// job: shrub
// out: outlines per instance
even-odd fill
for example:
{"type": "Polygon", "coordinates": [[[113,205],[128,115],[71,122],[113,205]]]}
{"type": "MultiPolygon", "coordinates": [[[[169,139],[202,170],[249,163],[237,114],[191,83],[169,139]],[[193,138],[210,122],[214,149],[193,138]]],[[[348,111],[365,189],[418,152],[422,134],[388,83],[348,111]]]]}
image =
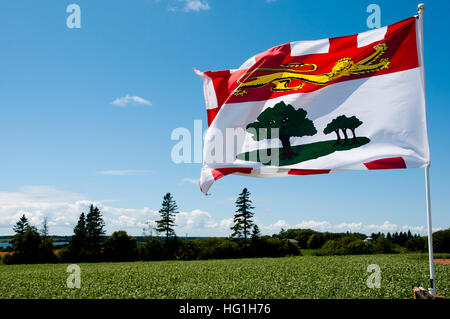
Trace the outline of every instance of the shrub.
{"type": "Polygon", "coordinates": [[[148,261],[161,260],[162,258],[163,249],[163,245],[159,239],[153,237],[143,245],[139,245],[139,255],[141,260],[148,261]]]}
{"type": "Polygon", "coordinates": [[[52,263],[57,261],[56,257],[53,252],[54,247],[51,239],[47,238],[42,238],[37,231],[35,227],[28,227],[23,234],[17,234],[13,237],[12,241],[14,253],[12,254],[7,254],[3,260],[3,263],[8,264],[22,264],[26,263],[30,264],[41,263],[52,263]]]}
{"type": "Polygon", "coordinates": [[[301,255],[298,247],[285,240],[283,240],[276,238],[271,238],[267,236],[264,236],[254,241],[253,241],[250,247],[250,256],[255,257],[280,257],[290,255],[301,255]]]}
{"type": "Polygon", "coordinates": [[[374,248],[376,253],[382,253],[386,254],[393,253],[395,252],[394,248],[395,248],[394,244],[389,240],[384,237],[385,236],[381,236],[377,238],[374,243],[374,248]]]}
{"type": "Polygon", "coordinates": [[[110,236],[104,245],[103,256],[104,260],[111,261],[132,261],[136,260],[138,256],[137,251],[137,246],[135,237],[130,236],[124,231],[116,231],[110,236]]]}
{"type": "Polygon", "coordinates": [[[197,255],[197,259],[219,259],[236,258],[241,257],[241,250],[238,244],[231,240],[226,238],[214,238],[200,239],[193,240],[191,248],[195,251],[197,255]]]}
{"type": "Polygon", "coordinates": [[[322,243],[321,239],[318,234],[312,234],[309,238],[306,245],[308,249],[317,249],[321,247],[323,243],[322,243]]]}
{"type": "Polygon", "coordinates": [[[433,233],[433,238],[432,236],[433,242],[433,249],[435,252],[442,253],[450,253],[450,227],[449,229],[437,231],[438,232],[433,233]]]}
{"type": "Polygon", "coordinates": [[[414,237],[416,238],[411,238],[406,241],[405,246],[408,251],[412,251],[415,252],[417,251],[422,252],[426,251],[427,247],[426,239],[423,237],[414,237]]]}
{"type": "Polygon", "coordinates": [[[346,254],[358,255],[363,254],[371,254],[374,252],[373,245],[369,243],[362,240],[355,240],[351,242],[346,246],[346,254]]]}

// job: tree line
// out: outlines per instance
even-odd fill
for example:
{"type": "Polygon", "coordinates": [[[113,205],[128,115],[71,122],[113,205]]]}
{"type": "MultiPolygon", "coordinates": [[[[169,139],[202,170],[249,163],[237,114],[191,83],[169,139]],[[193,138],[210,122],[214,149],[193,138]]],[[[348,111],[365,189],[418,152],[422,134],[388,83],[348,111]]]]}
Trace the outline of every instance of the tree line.
{"type": "Polygon", "coordinates": [[[69,244],[55,253],[55,247],[52,241],[48,236],[48,228],[45,221],[45,232],[39,232],[36,227],[32,226],[24,214],[14,227],[15,234],[11,241],[13,252],[3,257],[3,263],[7,264],[30,263],[79,262],[155,260],[168,260],[172,259],[183,260],[253,257],[280,257],[290,255],[300,255],[300,250],[290,242],[271,236],[262,236],[257,225],[253,221],[252,203],[250,199],[250,192],[245,188],[239,195],[236,201],[237,208],[230,238],[212,238],[188,240],[180,240],[175,233],[175,223],[178,207],[172,195],[168,193],[164,196],[160,211],[160,219],[156,221],[155,231],[162,236],[150,236],[145,243],[137,243],[136,239],[122,230],[114,232],[111,236],[105,237],[105,223],[98,207],[91,205],[87,214],[82,212],[75,227],[69,244]]]}
{"type": "MultiPolygon", "coordinates": [[[[6,264],[37,263],[77,262],[175,260],[216,259],[252,257],[281,257],[291,255],[301,255],[300,249],[313,249],[315,255],[337,255],[356,254],[397,253],[411,251],[427,252],[427,238],[410,232],[380,233],[372,233],[368,239],[366,234],[354,233],[340,233],[320,232],[309,229],[283,229],[277,234],[270,236],[262,236],[258,226],[254,221],[254,207],[250,198],[250,193],[245,187],[235,201],[236,208],[229,238],[212,238],[181,240],[177,237],[175,231],[178,207],[171,193],[165,194],[159,213],[161,218],[155,222],[155,230],[160,236],[149,235],[144,243],[139,243],[123,230],[116,231],[109,237],[105,236],[105,223],[98,207],[90,205],[88,214],[82,212],[73,230],[73,234],[67,246],[57,250],[48,234],[46,218],[40,231],[28,221],[24,214],[13,228],[15,235],[11,238],[12,252],[5,255],[2,261],[6,264]]],[[[433,246],[435,252],[450,253],[450,229],[438,231],[433,234],[433,246]]]]}
{"type": "MultiPolygon", "coordinates": [[[[291,229],[287,230],[282,230],[278,236],[283,239],[291,239],[296,240],[300,249],[315,249],[314,255],[341,255],[364,254],[372,254],[381,253],[385,254],[411,252],[424,252],[428,251],[428,247],[427,236],[413,235],[411,231],[390,233],[385,234],[380,232],[373,233],[369,236],[359,233],[341,233],[319,232],[309,229],[291,229]]],[[[450,253],[450,229],[442,230],[433,233],[433,250],[437,253],[450,253]]]]}

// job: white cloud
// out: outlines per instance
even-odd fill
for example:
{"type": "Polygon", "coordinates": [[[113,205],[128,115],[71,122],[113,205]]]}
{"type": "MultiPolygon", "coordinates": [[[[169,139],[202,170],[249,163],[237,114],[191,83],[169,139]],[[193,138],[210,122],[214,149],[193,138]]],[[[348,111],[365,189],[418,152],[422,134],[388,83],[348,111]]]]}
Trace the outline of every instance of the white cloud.
{"type": "Polygon", "coordinates": [[[183,178],[182,182],[185,182],[193,184],[198,185],[199,181],[198,179],[188,178],[183,178]]]}
{"type": "Polygon", "coordinates": [[[184,11],[188,12],[191,11],[198,11],[209,10],[210,8],[209,4],[207,1],[193,0],[184,0],[185,4],[184,9],[184,11]]]}
{"type": "Polygon", "coordinates": [[[177,226],[183,229],[190,229],[188,230],[207,228],[215,228],[219,225],[214,222],[210,214],[207,212],[205,212],[197,209],[190,212],[181,212],[176,215],[176,222],[177,226]]]}
{"type": "Polygon", "coordinates": [[[126,94],[126,96],[118,98],[115,99],[111,104],[121,107],[125,107],[130,103],[147,105],[151,106],[152,105],[151,102],[141,97],[137,96],[131,96],[128,94],[126,94]]]}
{"type": "MultiPolygon", "coordinates": [[[[70,235],[76,223],[81,212],[87,213],[91,204],[99,207],[105,220],[107,233],[109,234],[116,230],[124,230],[134,235],[141,235],[148,222],[153,225],[160,217],[158,210],[146,207],[140,208],[126,208],[109,206],[117,200],[98,200],[94,201],[83,195],[46,186],[25,186],[14,192],[0,191],[0,235],[12,234],[12,227],[19,219],[22,214],[26,214],[32,224],[39,226],[42,222],[43,218],[47,216],[51,234],[70,235]]],[[[390,232],[411,230],[411,232],[424,234],[425,226],[399,226],[388,221],[381,224],[365,224],[361,222],[354,222],[333,224],[327,221],[306,220],[299,223],[290,223],[285,220],[281,219],[269,225],[258,223],[263,234],[269,234],[278,233],[281,229],[298,228],[308,228],[320,231],[343,232],[359,232],[367,234],[374,232],[390,232]]],[[[233,216],[219,220],[212,217],[211,213],[197,209],[190,211],[181,211],[176,217],[176,233],[182,236],[187,233],[192,236],[227,236],[231,234],[230,228],[233,223],[233,216]]]]}
{"type": "MultiPolygon", "coordinates": [[[[413,233],[423,233],[425,229],[425,227],[423,226],[411,226],[405,225],[401,227],[402,231],[406,231],[410,230],[413,233]]],[[[434,228],[433,231],[436,231],[434,228]]]]}
{"type": "Polygon", "coordinates": [[[178,2],[185,4],[181,7],[175,6],[173,5],[168,7],[168,11],[172,11],[172,12],[181,10],[185,12],[190,12],[194,11],[196,12],[209,10],[210,8],[209,4],[207,0],[178,0],[178,2]]]}
{"type": "Polygon", "coordinates": [[[410,226],[406,225],[400,227],[387,221],[380,225],[372,224],[366,225],[361,222],[354,222],[346,223],[332,224],[327,221],[314,221],[316,220],[303,221],[297,224],[290,224],[283,220],[278,220],[278,221],[270,225],[260,227],[265,233],[269,234],[279,232],[282,228],[287,229],[291,228],[300,229],[306,229],[306,228],[324,232],[324,231],[335,232],[358,232],[368,234],[375,232],[383,232],[385,233],[390,232],[411,230],[412,233],[423,233],[425,227],[421,226],[410,226]]]}
{"type": "Polygon", "coordinates": [[[373,224],[365,226],[366,229],[371,231],[372,232],[390,232],[394,231],[398,229],[398,226],[395,224],[390,223],[389,221],[385,221],[382,225],[375,225],[373,224]]]}
{"type": "Polygon", "coordinates": [[[97,174],[104,175],[121,176],[128,175],[132,175],[149,173],[152,171],[146,170],[133,170],[129,169],[131,170],[108,170],[98,171],[97,174]]]}
{"type": "Polygon", "coordinates": [[[139,232],[144,225],[146,220],[150,218],[154,219],[158,216],[157,212],[146,207],[140,209],[120,208],[105,205],[106,202],[110,202],[112,200],[100,201],[93,201],[88,199],[80,194],[62,191],[54,188],[43,186],[28,186],[20,189],[16,192],[0,192],[0,234],[11,234],[13,225],[17,222],[22,214],[25,214],[32,224],[38,226],[42,223],[44,217],[48,217],[48,222],[51,234],[71,234],[81,212],[87,213],[91,204],[98,206],[104,217],[106,223],[106,227],[109,232],[119,229],[133,228],[132,229],[139,232]]]}

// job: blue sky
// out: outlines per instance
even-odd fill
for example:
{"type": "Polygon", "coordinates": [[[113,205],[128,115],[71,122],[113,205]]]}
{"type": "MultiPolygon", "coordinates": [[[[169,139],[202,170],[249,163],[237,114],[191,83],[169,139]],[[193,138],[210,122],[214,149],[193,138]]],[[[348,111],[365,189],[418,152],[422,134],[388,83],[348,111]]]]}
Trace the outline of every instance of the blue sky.
{"type": "MultiPolygon", "coordinates": [[[[382,27],[416,14],[417,1],[312,1],[220,0],[61,1],[17,1],[0,2],[0,135],[0,235],[12,234],[12,225],[24,212],[37,224],[48,215],[51,234],[70,234],[79,214],[91,201],[100,206],[106,219],[108,232],[122,228],[135,235],[140,235],[145,220],[154,220],[165,192],[171,192],[179,205],[178,235],[230,235],[228,226],[235,210],[234,199],[245,186],[251,191],[255,208],[255,219],[265,233],[277,232],[282,227],[304,227],[335,231],[397,231],[409,228],[425,234],[426,220],[423,169],[349,172],[325,175],[269,179],[229,176],[215,183],[208,198],[200,192],[197,184],[189,182],[199,177],[201,164],[176,164],[171,161],[171,149],[177,143],[169,138],[176,127],[193,128],[194,120],[201,119],[206,127],[202,82],[192,69],[215,70],[239,67],[247,58],[276,45],[292,41],[317,39],[358,33],[366,30],[367,7],[371,2],[380,5],[382,27]],[[81,29],[68,29],[66,8],[72,2],[81,7],[81,29]]],[[[450,81],[445,70],[449,50],[447,13],[450,9],[448,1],[428,1],[425,13],[425,55],[429,134],[431,154],[431,188],[433,228],[450,227],[449,205],[450,174],[447,166],[450,153],[447,124],[450,113],[448,106],[450,81]]]]}

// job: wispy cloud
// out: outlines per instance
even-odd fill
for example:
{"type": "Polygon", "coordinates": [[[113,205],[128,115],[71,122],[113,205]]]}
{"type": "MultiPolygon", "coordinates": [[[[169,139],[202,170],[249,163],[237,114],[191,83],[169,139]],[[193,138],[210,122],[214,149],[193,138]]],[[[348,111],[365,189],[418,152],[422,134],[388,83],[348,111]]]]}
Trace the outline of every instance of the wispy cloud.
{"type": "Polygon", "coordinates": [[[97,174],[102,175],[121,176],[128,175],[147,174],[152,172],[148,170],[137,170],[129,169],[127,170],[108,170],[98,171],[97,174]]]}
{"type": "Polygon", "coordinates": [[[181,10],[185,12],[190,12],[195,11],[193,12],[205,11],[210,9],[210,6],[207,0],[179,0],[177,1],[183,3],[183,5],[179,6],[173,5],[168,7],[168,11],[179,11],[181,10]]]}
{"type": "Polygon", "coordinates": [[[150,106],[152,105],[151,102],[141,97],[137,96],[131,96],[128,94],[126,94],[126,96],[118,98],[115,99],[111,104],[121,107],[125,107],[130,104],[141,104],[150,106]]]}
{"type": "Polygon", "coordinates": [[[333,224],[327,221],[317,221],[313,220],[305,221],[295,224],[290,224],[283,220],[278,220],[278,221],[270,225],[260,227],[267,232],[278,232],[282,228],[287,229],[291,228],[302,229],[311,229],[319,231],[342,232],[358,232],[368,234],[375,232],[383,232],[385,233],[390,232],[411,230],[412,232],[423,233],[425,227],[421,226],[399,226],[388,221],[386,221],[382,224],[364,224],[361,222],[356,222],[333,224]]]}
{"type": "Polygon", "coordinates": [[[200,11],[209,10],[210,8],[209,4],[207,1],[193,0],[185,0],[185,4],[184,9],[186,12],[193,11],[200,11]]]}
{"type": "Polygon", "coordinates": [[[190,178],[184,178],[183,177],[182,182],[185,182],[198,185],[199,181],[198,179],[190,178]]]}

